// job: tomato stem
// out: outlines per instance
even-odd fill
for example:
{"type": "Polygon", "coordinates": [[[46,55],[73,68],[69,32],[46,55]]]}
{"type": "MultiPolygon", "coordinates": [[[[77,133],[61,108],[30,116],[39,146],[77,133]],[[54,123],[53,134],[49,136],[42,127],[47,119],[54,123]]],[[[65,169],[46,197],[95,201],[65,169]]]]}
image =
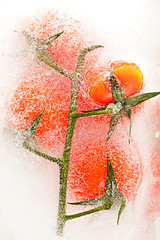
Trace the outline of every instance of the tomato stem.
{"type": "Polygon", "coordinates": [[[84,216],[98,212],[104,210],[106,210],[104,205],[102,206],[100,206],[96,208],[91,209],[87,211],[81,212],[76,214],[70,215],[66,215],[65,218],[66,220],[70,220],[84,216]]]}
{"type": "Polygon", "coordinates": [[[97,115],[108,114],[112,114],[112,109],[108,109],[106,110],[92,111],[82,112],[78,113],[74,112],[70,115],[74,118],[79,118],[88,116],[97,115]]]}
{"type": "Polygon", "coordinates": [[[114,202],[110,199],[109,198],[107,202],[106,202],[101,206],[85,211],[75,214],[70,215],[66,215],[65,218],[66,220],[70,220],[84,216],[95,213],[100,211],[112,209],[111,208],[114,202]]]}
{"type": "Polygon", "coordinates": [[[61,159],[60,161],[60,159],[50,156],[40,151],[38,151],[38,150],[31,147],[28,142],[24,141],[23,143],[23,147],[29,151],[39,156],[44,158],[45,159],[49,160],[49,161],[57,163],[59,166],[60,164],[61,159]]]}
{"type": "Polygon", "coordinates": [[[49,66],[53,68],[60,73],[70,79],[72,78],[72,74],[67,72],[59,66],[56,62],[51,59],[48,58],[48,55],[46,58],[45,54],[41,53],[43,52],[37,51],[37,56],[39,60],[44,62],[45,63],[49,66]]]}
{"type": "Polygon", "coordinates": [[[85,48],[81,49],[78,58],[75,72],[68,76],[71,80],[71,94],[70,105],[68,114],[67,125],[67,129],[65,139],[64,150],[63,155],[61,159],[60,174],[60,179],[59,200],[58,212],[57,223],[57,234],[61,236],[63,235],[63,229],[65,224],[66,218],[66,202],[67,182],[68,172],[69,166],[70,154],[74,129],[76,121],[76,119],[71,116],[76,112],[77,104],[77,97],[79,89],[79,84],[80,84],[79,80],[79,76],[81,73],[82,68],[85,58],[86,53],[97,48],[102,47],[101,45],[94,45],[89,48],[85,48]]]}
{"type": "Polygon", "coordinates": [[[76,67],[76,71],[75,72],[80,74],[81,72],[82,67],[83,65],[83,61],[84,63],[86,53],[98,48],[103,48],[103,46],[101,45],[93,45],[93,46],[85,48],[83,48],[80,50],[80,54],[79,54],[76,67]]]}

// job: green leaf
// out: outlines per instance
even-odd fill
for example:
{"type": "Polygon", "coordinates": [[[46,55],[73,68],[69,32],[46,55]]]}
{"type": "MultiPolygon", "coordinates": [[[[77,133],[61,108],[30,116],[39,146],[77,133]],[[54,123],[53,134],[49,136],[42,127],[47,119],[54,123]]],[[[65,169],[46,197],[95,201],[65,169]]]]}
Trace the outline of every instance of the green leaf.
{"type": "Polygon", "coordinates": [[[130,107],[133,107],[143,102],[156,96],[160,94],[160,92],[149,92],[151,93],[146,93],[136,96],[135,96],[128,98],[125,99],[125,104],[130,107]]]}
{"type": "Polygon", "coordinates": [[[34,134],[36,130],[42,116],[43,112],[41,112],[35,120],[24,130],[23,135],[28,138],[31,138],[34,134]]]}
{"type": "Polygon", "coordinates": [[[109,73],[109,77],[111,85],[112,90],[112,94],[114,103],[123,102],[125,98],[125,97],[122,90],[120,86],[116,80],[113,74],[110,69],[108,69],[109,73]]]}
{"type": "Polygon", "coordinates": [[[120,192],[122,200],[121,201],[121,205],[118,213],[117,224],[118,226],[120,218],[120,217],[123,211],[126,206],[126,200],[123,193],[121,192],[120,192]]]}
{"type": "Polygon", "coordinates": [[[118,113],[114,115],[113,114],[110,121],[109,128],[107,135],[106,142],[104,143],[107,143],[109,139],[110,139],[112,134],[114,131],[117,124],[121,118],[121,114],[118,113]]]}
{"type": "Polygon", "coordinates": [[[41,42],[42,45],[46,45],[48,47],[60,36],[62,36],[60,35],[64,33],[64,31],[63,31],[59,33],[54,35],[47,38],[41,42]]]}

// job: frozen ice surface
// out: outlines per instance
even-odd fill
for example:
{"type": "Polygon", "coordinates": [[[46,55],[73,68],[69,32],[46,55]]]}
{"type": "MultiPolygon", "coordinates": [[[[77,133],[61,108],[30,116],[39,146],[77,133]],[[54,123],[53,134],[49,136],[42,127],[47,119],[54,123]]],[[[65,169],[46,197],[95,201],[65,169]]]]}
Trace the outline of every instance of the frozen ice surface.
{"type": "MultiPolygon", "coordinates": [[[[41,6],[49,7],[54,7],[50,0],[44,1],[27,1],[24,6],[24,1],[4,1],[2,0],[0,4],[0,12],[1,20],[0,27],[1,31],[0,42],[0,132],[0,225],[0,239],[5,240],[33,240],[37,239],[42,240],[46,239],[49,240],[58,239],[55,233],[56,217],[58,194],[58,170],[56,166],[21,149],[18,143],[15,147],[14,138],[8,135],[4,137],[3,130],[5,123],[5,100],[12,89],[16,88],[20,73],[26,68],[23,49],[23,43],[17,44],[17,34],[11,31],[23,26],[24,19],[33,17],[34,13],[37,8],[42,10],[41,6]]],[[[145,86],[146,91],[157,91],[160,87],[159,79],[160,75],[159,55],[160,45],[160,23],[159,18],[160,2],[157,0],[153,1],[149,0],[135,0],[132,2],[126,0],[120,1],[116,0],[106,1],[104,6],[104,1],[92,2],[94,1],[80,1],[80,5],[75,1],[70,1],[55,2],[56,6],[70,8],[86,24],[86,28],[90,31],[94,30],[98,43],[104,44],[105,48],[102,55],[102,62],[104,58],[116,60],[121,59],[130,60],[136,62],[141,68],[144,74],[145,86]],[[88,18],[90,18],[90,24],[88,18]]],[[[94,240],[98,239],[102,240],[106,239],[121,240],[159,240],[160,236],[159,225],[160,221],[159,217],[154,221],[150,218],[143,216],[149,187],[154,179],[150,178],[150,166],[149,157],[152,150],[152,140],[154,140],[154,134],[159,133],[159,125],[156,129],[147,125],[148,116],[146,111],[142,117],[138,116],[134,121],[133,134],[141,150],[145,170],[145,174],[138,197],[134,203],[130,202],[123,214],[119,226],[116,225],[117,210],[97,214],[68,222],[65,229],[63,240],[81,239],[94,240]]]]}

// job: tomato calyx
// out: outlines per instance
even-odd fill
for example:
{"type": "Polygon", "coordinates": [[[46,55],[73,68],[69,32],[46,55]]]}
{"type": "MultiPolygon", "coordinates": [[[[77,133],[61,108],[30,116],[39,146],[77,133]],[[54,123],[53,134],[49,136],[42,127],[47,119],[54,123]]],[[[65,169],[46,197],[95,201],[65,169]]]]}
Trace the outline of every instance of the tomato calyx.
{"type": "MultiPolygon", "coordinates": [[[[109,210],[114,204],[118,205],[120,202],[120,208],[118,213],[117,224],[119,223],[120,217],[126,205],[126,201],[125,197],[123,193],[118,191],[117,184],[115,177],[115,176],[111,162],[108,155],[107,156],[107,168],[106,181],[104,191],[104,193],[95,198],[86,201],[70,203],[67,204],[73,205],[77,205],[90,206],[97,205],[102,207],[101,211],[102,210],[109,210]]],[[[72,218],[74,216],[73,214],[72,218]]],[[[96,212],[96,207],[95,210],[96,212]]],[[[85,215],[85,212],[84,213],[85,215]]]]}
{"type": "Polygon", "coordinates": [[[56,71],[61,73],[63,75],[71,79],[72,79],[72,74],[71,74],[63,69],[54,61],[49,53],[49,48],[54,41],[63,34],[64,31],[61,32],[49,37],[42,41],[41,41],[31,33],[27,31],[22,31],[22,32],[27,40],[29,44],[30,45],[32,50],[34,50],[35,53],[38,59],[39,60],[45,63],[49,66],[56,70],[56,71]]]}
{"type": "Polygon", "coordinates": [[[43,114],[43,112],[41,112],[32,122],[29,126],[25,128],[26,129],[22,131],[22,139],[23,137],[22,144],[23,148],[24,148],[31,152],[52,162],[54,162],[58,164],[60,167],[61,162],[59,158],[56,158],[44,153],[40,151],[35,143],[33,138],[39,123],[43,114]]]}
{"type": "Polygon", "coordinates": [[[48,50],[50,46],[57,38],[61,36],[61,33],[62,35],[64,31],[61,32],[49,37],[42,41],[41,41],[31,33],[25,30],[26,31],[22,31],[22,32],[32,48],[36,50],[36,53],[39,60],[40,60],[41,56],[41,54],[45,54],[46,56],[49,55],[48,52],[48,50]]]}
{"type": "Polygon", "coordinates": [[[143,102],[160,94],[160,92],[154,92],[142,94],[135,96],[127,98],[125,96],[122,89],[116,80],[115,76],[113,74],[110,69],[108,69],[109,73],[110,84],[111,84],[112,93],[114,104],[121,104],[121,108],[117,113],[113,114],[112,115],[109,126],[109,128],[106,139],[106,143],[110,138],[115,129],[115,128],[119,121],[120,119],[122,122],[123,116],[127,117],[130,121],[129,136],[129,143],[130,141],[131,136],[132,120],[132,112],[131,107],[133,107],[143,102]]]}
{"type": "Polygon", "coordinates": [[[33,122],[23,131],[23,135],[25,140],[26,141],[30,140],[33,136],[41,119],[43,112],[41,112],[33,122]]]}

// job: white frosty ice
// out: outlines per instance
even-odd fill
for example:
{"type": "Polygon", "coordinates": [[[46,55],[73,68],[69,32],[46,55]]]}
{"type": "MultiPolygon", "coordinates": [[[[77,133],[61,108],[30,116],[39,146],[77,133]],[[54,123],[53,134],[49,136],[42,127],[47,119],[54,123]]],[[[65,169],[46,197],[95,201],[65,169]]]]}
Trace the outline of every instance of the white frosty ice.
{"type": "MultiPolygon", "coordinates": [[[[25,151],[19,146],[14,146],[14,138],[12,139],[10,135],[4,138],[3,132],[5,111],[4,106],[4,102],[10,89],[14,89],[15,84],[17,84],[16,79],[24,65],[23,57],[23,46],[19,46],[15,45],[16,37],[12,31],[26,15],[30,17],[38,5],[43,5],[43,1],[27,1],[26,6],[20,1],[16,0],[11,2],[7,1],[2,1],[0,7],[1,24],[0,49],[0,132],[0,239],[5,240],[46,240],[58,239],[55,234],[56,217],[58,193],[58,170],[56,166],[25,151]]],[[[158,0],[153,2],[148,0],[130,2],[126,0],[122,1],[106,1],[104,8],[104,1],[100,1],[96,2],[90,1],[80,1],[81,7],[76,1],[61,1],[60,6],[65,6],[70,7],[76,11],[86,19],[88,14],[94,20],[93,25],[98,33],[101,41],[107,43],[104,52],[109,58],[116,59],[128,59],[136,62],[141,67],[144,74],[146,89],[155,90],[160,87],[159,80],[159,59],[160,25],[159,16],[160,4],[158,0]]],[[[79,240],[83,239],[92,240],[103,239],[124,240],[159,240],[160,236],[160,232],[158,227],[159,219],[157,219],[155,223],[151,220],[143,217],[143,211],[148,182],[143,181],[141,191],[134,204],[129,203],[122,217],[118,228],[115,221],[118,211],[105,212],[81,218],[67,223],[63,240],[79,240]]],[[[145,117],[140,119],[141,125],[138,127],[139,119],[137,118],[134,123],[133,132],[138,139],[144,161],[150,150],[150,144],[143,123],[145,117]]],[[[47,0],[46,4],[50,5],[51,1],[47,0]]],[[[147,168],[147,162],[145,166],[147,168]]]]}

